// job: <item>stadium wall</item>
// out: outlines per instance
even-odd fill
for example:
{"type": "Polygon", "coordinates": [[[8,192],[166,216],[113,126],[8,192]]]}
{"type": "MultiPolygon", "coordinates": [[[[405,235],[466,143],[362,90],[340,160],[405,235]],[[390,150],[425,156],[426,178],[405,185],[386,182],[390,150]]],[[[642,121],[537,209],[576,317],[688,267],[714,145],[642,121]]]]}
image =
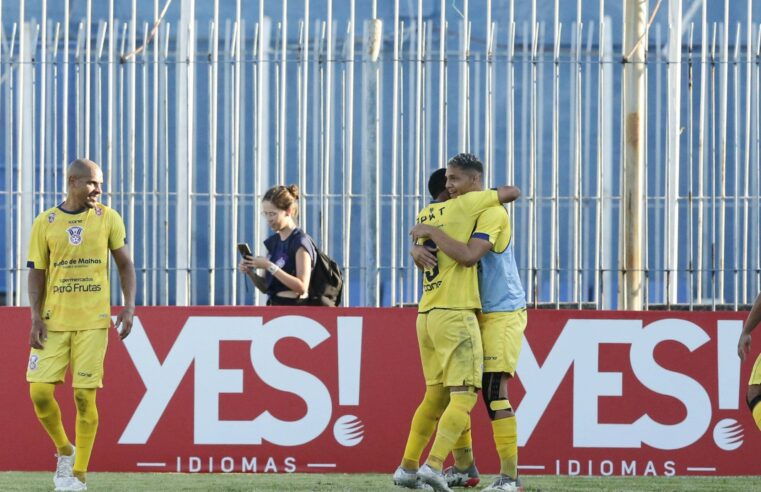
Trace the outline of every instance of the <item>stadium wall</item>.
{"type": "MultiPolygon", "coordinates": [[[[98,397],[101,422],[91,465],[92,471],[241,472],[265,473],[312,472],[391,472],[399,462],[410,420],[423,392],[412,309],[201,307],[139,307],[133,332],[122,344],[115,333],[111,334],[104,386],[98,397]]],[[[511,387],[510,401],[517,405],[521,471],[525,474],[616,475],[757,475],[761,439],[742,399],[752,363],[741,365],[735,351],[744,313],[636,312],[531,310],[516,380],[511,387]]],[[[1,308],[0,323],[9,335],[1,350],[0,369],[7,388],[0,429],[7,442],[0,463],[1,470],[51,470],[53,448],[35,418],[25,381],[28,352],[28,308],[1,308]]],[[[480,402],[473,413],[474,448],[481,472],[495,473],[498,468],[486,414],[480,402]]],[[[69,435],[73,437],[73,405],[68,382],[57,390],[69,435]]]]}

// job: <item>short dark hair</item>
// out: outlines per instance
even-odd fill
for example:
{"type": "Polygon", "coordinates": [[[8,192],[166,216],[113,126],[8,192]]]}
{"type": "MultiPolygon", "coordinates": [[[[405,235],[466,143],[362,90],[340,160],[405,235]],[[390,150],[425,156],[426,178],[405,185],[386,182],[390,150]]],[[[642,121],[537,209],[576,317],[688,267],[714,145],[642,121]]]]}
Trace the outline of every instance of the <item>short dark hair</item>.
{"type": "Polygon", "coordinates": [[[474,155],[469,153],[459,153],[449,159],[447,166],[453,166],[466,171],[474,171],[483,174],[484,170],[482,162],[474,155]]]}
{"type": "Polygon", "coordinates": [[[434,171],[430,176],[428,183],[428,190],[431,196],[435,200],[446,188],[446,168],[441,168],[434,171]]]}

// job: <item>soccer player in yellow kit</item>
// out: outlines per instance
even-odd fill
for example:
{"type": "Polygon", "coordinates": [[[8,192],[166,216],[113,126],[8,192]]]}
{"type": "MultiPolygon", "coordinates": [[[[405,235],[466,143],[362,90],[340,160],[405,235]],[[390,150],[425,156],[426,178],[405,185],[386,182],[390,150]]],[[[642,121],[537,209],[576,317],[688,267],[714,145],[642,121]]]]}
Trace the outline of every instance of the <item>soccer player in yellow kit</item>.
{"type": "Polygon", "coordinates": [[[99,203],[103,175],[97,163],[84,159],[76,159],[67,168],[67,195],[64,202],[39,214],[33,224],[28,253],[29,281],[28,289],[31,308],[30,354],[27,371],[30,393],[36,415],[57,449],[58,459],[54,482],[57,491],[86,490],[86,473],[99,421],[96,405],[96,390],[102,386],[103,365],[111,316],[108,257],[109,250],[118,268],[125,304],[116,321],[122,340],[130,333],[135,306],[136,276],[126,241],[125,225],[117,212],[99,203]],[[67,368],[71,369],[76,408],[75,445],[68,439],[62,423],[60,409],[54,395],[55,384],[63,383],[67,368]]]}
{"type": "MultiPolygon", "coordinates": [[[[494,206],[483,212],[479,217],[467,244],[454,240],[438,229],[419,224],[412,229],[413,236],[430,237],[442,251],[466,266],[478,263],[479,290],[482,306],[478,319],[481,330],[484,355],[483,396],[492,425],[494,441],[500,460],[500,476],[484,491],[523,491],[521,482],[517,475],[517,427],[516,418],[508,398],[508,381],[514,375],[526,325],[526,309],[525,295],[518,272],[513,249],[512,232],[507,211],[501,206],[494,206]]],[[[445,470],[445,476],[450,486],[474,487],[480,480],[474,461],[469,425],[453,450],[455,465],[445,470]]],[[[439,201],[482,189],[481,178],[447,182],[445,190],[434,174],[429,182],[429,190],[439,201]]],[[[424,247],[414,247],[411,253],[418,267],[431,268],[436,265],[436,257],[424,247]]]]}
{"type": "MultiPolygon", "coordinates": [[[[478,291],[478,281],[475,267],[460,264],[439,250],[436,267],[423,271],[423,294],[420,302],[416,328],[426,388],[423,400],[414,414],[402,461],[394,474],[394,484],[410,488],[424,488],[426,483],[438,491],[450,491],[442,471],[444,461],[469,423],[469,414],[476,401],[476,391],[481,385],[483,360],[480,332],[475,312],[481,307],[478,291]],[[421,454],[435,430],[436,434],[430,453],[424,465],[418,469],[421,454]]],[[[519,193],[516,187],[504,186],[499,189],[470,193],[443,203],[433,202],[418,213],[417,222],[440,228],[457,241],[465,242],[470,236],[479,215],[488,208],[515,199],[519,193]]],[[[483,164],[472,154],[458,154],[447,163],[446,180],[470,179],[483,173],[483,164]]]]}
{"type": "MultiPolygon", "coordinates": [[[[752,414],[754,421],[761,431],[761,355],[759,355],[755,362],[748,385],[746,396],[746,402],[752,414]]],[[[743,362],[747,356],[751,347],[751,334],[761,321],[761,293],[756,299],[747,318],[740,335],[738,343],[738,355],[743,362]]]]}

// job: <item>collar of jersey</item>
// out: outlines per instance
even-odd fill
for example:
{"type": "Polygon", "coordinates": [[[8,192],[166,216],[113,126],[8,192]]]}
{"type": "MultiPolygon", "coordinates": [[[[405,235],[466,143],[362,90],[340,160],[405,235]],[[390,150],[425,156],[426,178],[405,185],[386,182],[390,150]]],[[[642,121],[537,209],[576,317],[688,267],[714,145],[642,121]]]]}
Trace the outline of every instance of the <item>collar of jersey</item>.
{"type": "Polygon", "coordinates": [[[88,207],[84,207],[77,211],[68,211],[62,208],[63,202],[57,206],[58,209],[64,213],[72,215],[77,215],[82,213],[86,211],[88,207]]]}

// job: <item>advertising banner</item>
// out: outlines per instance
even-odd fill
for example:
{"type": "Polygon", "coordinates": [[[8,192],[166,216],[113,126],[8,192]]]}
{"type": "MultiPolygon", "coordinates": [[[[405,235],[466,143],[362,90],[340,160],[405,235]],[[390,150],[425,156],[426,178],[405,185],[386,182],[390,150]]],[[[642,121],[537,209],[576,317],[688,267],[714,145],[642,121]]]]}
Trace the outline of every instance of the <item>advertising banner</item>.
{"type": "MultiPolygon", "coordinates": [[[[400,461],[412,416],[425,390],[416,342],[414,309],[199,307],[138,307],[132,333],[123,343],[112,329],[106,361],[104,388],[97,393],[100,424],[90,469],[96,471],[241,472],[263,473],[302,472],[392,472],[400,461]]],[[[760,473],[761,436],[743,400],[753,359],[741,365],[735,349],[745,313],[630,312],[530,310],[516,379],[510,384],[510,399],[518,413],[520,473],[587,475],[745,475],[760,473]]],[[[0,308],[0,322],[5,329],[0,368],[6,389],[0,426],[7,441],[21,444],[0,450],[0,470],[49,470],[54,466],[53,447],[34,414],[25,377],[28,360],[29,308],[0,308]]],[[[487,413],[480,401],[472,412],[474,451],[482,474],[499,471],[487,413]]],[[[56,390],[70,440],[74,440],[74,410],[69,379],[56,390]]]]}

